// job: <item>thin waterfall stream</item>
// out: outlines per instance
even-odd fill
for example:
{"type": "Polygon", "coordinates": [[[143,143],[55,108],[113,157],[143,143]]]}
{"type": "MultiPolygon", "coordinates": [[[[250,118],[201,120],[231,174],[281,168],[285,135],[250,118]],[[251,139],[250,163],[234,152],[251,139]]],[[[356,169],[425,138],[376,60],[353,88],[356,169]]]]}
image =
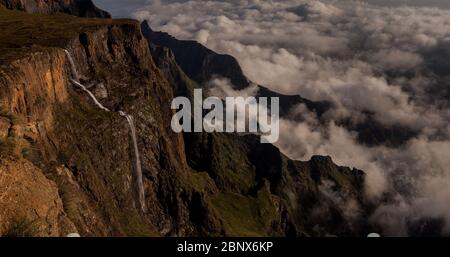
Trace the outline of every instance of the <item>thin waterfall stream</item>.
{"type": "MultiPolygon", "coordinates": [[[[122,111],[118,111],[119,115],[125,118],[130,128],[134,149],[135,161],[134,174],[135,180],[135,184],[138,195],[138,201],[143,212],[146,213],[145,197],[145,193],[143,183],[142,170],[139,150],[137,141],[136,128],[134,122],[134,120],[132,116],[122,111]]],[[[80,83],[78,71],[77,70],[72,56],[68,50],[64,50],[69,61],[71,68],[73,78],[69,80],[76,85],[89,95],[90,97],[99,108],[107,112],[110,112],[110,110],[102,105],[97,99],[93,93],[80,83]]]]}
{"type": "Polygon", "coordinates": [[[131,132],[134,147],[135,159],[135,171],[136,183],[138,194],[138,199],[140,203],[141,207],[144,212],[146,212],[145,199],[145,195],[142,176],[142,170],[140,158],[140,153],[138,147],[137,141],[136,130],[133,117],[127,114],[122,111],[119,111],[119,114],[124,117],[125,117],[128,122],[131,132]]]}

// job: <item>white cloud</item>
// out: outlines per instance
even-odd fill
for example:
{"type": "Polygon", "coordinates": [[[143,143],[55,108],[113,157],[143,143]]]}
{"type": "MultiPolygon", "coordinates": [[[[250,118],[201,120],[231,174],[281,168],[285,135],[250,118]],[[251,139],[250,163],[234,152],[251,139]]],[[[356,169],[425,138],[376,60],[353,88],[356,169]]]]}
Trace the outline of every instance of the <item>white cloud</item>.
{"type": "MultiPolygon", "coordinates": [[[[411,70],[421,65],[423,61],[421,57],[417,54],[396,49],[384,49],[375,53],[370,59],[375,63],[381,66],[383,69],[397,71],[406,71],[411,70]]],[[[420,44],[424,44],[424,41],[421,41],[420,44]]]]}
{"type": "Polygon", "coordinates": [[[275,1],[242,0],[238,1],[208,1],[192,0],[166,3],[158,1],[152,1],[133,15],[137,18],[149,20],[153,28],[166,31],[179,38],[197,40],[216,51],[233,55],[238,59],[245,73],[252,81],[267,86],[277,92],[300,95],[313,100],[326,100],[334,103],[334,109],[320,121],[300,105],[297,110],[306,118],[301,122],[281,120],[281,136],[278,146],[290,157],[304,160],[315,154],[331,155],[338,164],[360,168],[368,173],[367,194],[376,200],[386,190],[396,196],[386,203],[377,210],[373,219],[385,226],[387,234],[406,234],[406,221],[425,217],[443,217],[450,222],[450,209],[445,202],[450,194],[450,164],[447,156],[450,151],[450,111],[447,98],[440,94],[432,94],[430,89],[444,78],[437,78],[428,67],[427,53],[450,41],[450,11],[433,8],[381,7],[355,3],[347,4],[295,0],[275,1]],[[418,137],[397,148],[390,148],[383,146],[369,147],[359,144],[356,133],[336,125],[339,118],[350,118],[355,121],[363,120],[366,112],[371,112],[377,121],[387,126],[394,125],[405,126],[420,132],[418,137]],[[404,184],[409,190],[405,193],[404,184]]]}

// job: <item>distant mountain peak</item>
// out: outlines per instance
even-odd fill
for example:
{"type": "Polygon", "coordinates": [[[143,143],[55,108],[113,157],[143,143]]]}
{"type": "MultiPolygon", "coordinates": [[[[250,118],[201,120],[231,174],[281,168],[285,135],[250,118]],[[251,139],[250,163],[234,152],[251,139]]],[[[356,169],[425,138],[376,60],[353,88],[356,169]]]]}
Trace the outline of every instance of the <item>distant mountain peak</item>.
{"type": "Polygon", "coordinates": [[[141,25],[142,32],[147,39],[154,44],[169,48],[174,53],[177,62],[187,75],[192,79],[198,83],[203,84],[207,82],[216,75],[230,79],[234,89],[242,89],[247,87],[250,83],[244,74],[237,60],[233,56],[219,54],[213,51],[196,41],[188,40],[179,40],[164,32],[156,32],[151,29],[147,21],[144,21],[141,25]]]}

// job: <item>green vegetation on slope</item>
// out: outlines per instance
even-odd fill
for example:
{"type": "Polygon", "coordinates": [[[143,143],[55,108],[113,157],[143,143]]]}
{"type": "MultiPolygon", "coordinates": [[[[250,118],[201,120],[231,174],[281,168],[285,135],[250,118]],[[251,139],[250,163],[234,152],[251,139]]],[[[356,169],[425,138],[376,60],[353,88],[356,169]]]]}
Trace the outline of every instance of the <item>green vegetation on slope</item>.
{"type": "Polygon", "coordinates": [[[277,216],[276,210],[271,201],[270,192],[262,190],[258,192],[256,197],[242,195],[234,193],[221,193],[217,196],[212,198],[211,203],[216,212],[216,215],[223,221],[226,236],[244,236],[248,237],[259,236],[270,236],[270,231],[271,223],[274,222],[277,216]]]}
{"type": "Polygon", "coordinates": [[[20,11],[8,10],[0,7],[0,64],[16,59],[32,51],[39,50],[49,47],[64,47],[71,40],[78,37],[78,35],[84,32],[94,31],[99,28],[106,25],[129,23],[136,23],[136,21],[130,20],[117,20],[90,18],[81,18],[65,14],[59,13],[53,15],[35,14],[30,14],[20,11]]]}

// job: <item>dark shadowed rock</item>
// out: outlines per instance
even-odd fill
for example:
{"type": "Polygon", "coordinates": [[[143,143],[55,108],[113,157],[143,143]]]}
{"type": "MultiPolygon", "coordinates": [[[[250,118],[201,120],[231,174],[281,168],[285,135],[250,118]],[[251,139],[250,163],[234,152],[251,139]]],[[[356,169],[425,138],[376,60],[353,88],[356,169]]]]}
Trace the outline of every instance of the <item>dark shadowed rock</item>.
{"type": "Polygon", "coordinates": [[[258,91],[256,97],[279,97],[280,101],[280,113],[281,117],[289,115],[291,110],[300,104],[304,104],[307,108],[309,110],[315,113],[320,117],[323,114],[330,109],[331,106],[329,102],[323,101],[319,101],[315,102],[302,97],[301,95],[287,95],[275,92],[267,88],[262,86],[258,86],[258,91]]]}
{"type": "MultiPolygon", "coordinates": [[[[215,195],[203,196],[210,199],[206,210],[218,210],[209,214],[209,220],[221,221],[224,225],[222,233],[226,235],[356,235],[365,234],[366,225],[363,195],[364,172],[336,166],[330,157],[315,156],[308,163],[290,160],[271,144],[260,144],[258,136],[230,134],[184,133],[186,158],[189,166],[198,173],[199,177],[207,176],[211,178],[217,190],[215,195]],[[339,197],[338,202],[322,192],[321,187],[333,183],[334,187],[326,189],[339,197]],[[355,205],[354,216],[349,217],[347,205],[355,205]],[[257,210],[254,213],[245,208],[257,210]],[[262,217],[259,213],[265,213],[262,217]]],[[[192,98],[192,90],[199,85],[188,77],[178,65],[171,50],[151,43],[152,56],[155,62],[168,79],[176,95],[192,98]]],[[[265,91],[265,87],[258,92],[268,96],[277,96],[282,98],[286,109],[290,109],[299,101],[309,104],[308,100],[295,96],[287,96],[265,91]]],[[[202,231],[212,232],[210,225],[204,225],[202,231]]]]}
{"type": "MultiPolygon", "coordinates": [[[[156,32],[151,29],[147,21],[144,21],[141,25],[142,31],[145,36],[153,47],[153,49],[166,48],[165,52],[170,50],[170,53],[185,75],[202,87],[206,87],[209,81],[216,76],[224,77],[230,80],[234,89],[239,90],[244,89],[250,86],[250,82],[243,73],[242,69],[236,59],[229,55],[219,54],[209,49],[196,41],[180,40],[164,32],[156,32]]],[[[308,109],[315,112],[320,116],[329,109],[330,105],[326,102],[314,102],[306,99],[298,95],[286,95],[275,92],[263,86],[258,86],[258,90],[257,97],[280,97],[280,112],[282,116],[288,115],[293,108],[300,104],[305,104],[308,109]]],[[[159,49],[158,52],[154,51],[154,56],[160,56],[163,50],[159,49]]]]}
{"type": "MultiPolygon", "coordinates": [[[[252,231],[256,234],[289,235],[342,235],[364,235],[367,231],[367,216],[363,194],[363,187],[365,174],[361,171],[337,166],[330,157],[315,156],[309,161],[304,162],[291,160],[285,156],[275,146],[268,144],[261,144],[258,137],[249,135],[243,136],[226,134],[186,133],[184,136],[188,163],[195,171],[206,171],[213,180],[222,194],[245,198],[259,197],[259,201],[270,201],[277,209],[265,209],[260,206],[254,207],[272,214],[268,216],[259,217],[255,214],[245,218],[257,220],[261,224],[271,223],[271,230],[259,229],[257,225],[252,231]],[[265,197],[257,194],[263,189],[268,191],[269,195],[265,197]]],[[[238,218],[240,213],[228,214],[238,216],[233,219],[232,227],[244,226],[238,218]]],[[[218,219],[225,219],[219,215],[218,219]]],[[[231,197],[229,201],[235,198],[231,197]]]]}
{"type": "Polygon", "coordinates": [[[142,31],[145,37],[154,44],[168,48],[172,51],[178,64],[189,77],[195,81],[202,84],[207,82],[216,75],[229,79],[235,88],[236,89],[243,89],[249,85],[249,81],[243,74],[242,70],[236,59],[229,55],[224,55],[218,54],[207,48],[201,44],[195,41],[179,40],[164,32],[154,32],[145,20],[141,25],[142,31]]]}

